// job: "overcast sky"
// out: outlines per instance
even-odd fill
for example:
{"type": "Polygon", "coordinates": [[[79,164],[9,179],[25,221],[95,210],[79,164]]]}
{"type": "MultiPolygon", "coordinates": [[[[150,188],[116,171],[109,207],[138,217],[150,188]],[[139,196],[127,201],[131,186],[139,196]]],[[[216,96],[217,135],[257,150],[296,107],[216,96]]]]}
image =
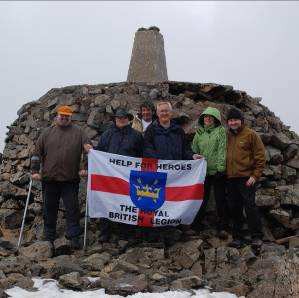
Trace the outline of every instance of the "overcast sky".
{"type": "Polygon", "coordinates": [[[178,81],[209,82],[231,85],[236,89],[245,91],[252,96],[263,98],[262,103],[267,106],[298,134],[299,128],[298,108],[299,68],[299,42],[298,38],[299,16],[299,2],[256,2],[252,1],[244,2],[211,2],[115,2],[0,2],[0,74],[1,98],[0,121],[0,152],[4,147],[4,140],[7,126],[17,118],[16,111],[25,103],[39,98],[51,88],[77,84],[93,84],[126,81],[135,30],[142,26],[157,25],[164,37],[169,79],[178,81]]]}

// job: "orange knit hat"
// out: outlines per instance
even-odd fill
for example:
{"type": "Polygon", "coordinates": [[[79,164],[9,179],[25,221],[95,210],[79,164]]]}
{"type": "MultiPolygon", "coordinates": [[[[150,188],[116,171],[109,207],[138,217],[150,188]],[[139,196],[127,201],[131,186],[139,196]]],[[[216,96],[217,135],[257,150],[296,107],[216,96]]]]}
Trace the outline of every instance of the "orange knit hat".
{"type": "Polygon", "coordinates": [[[63,115],[71,116],[73,113],[73,109],[72,111],[71,107],[67,106],[62,106],[58,108],[57,113],[63,115]]]}

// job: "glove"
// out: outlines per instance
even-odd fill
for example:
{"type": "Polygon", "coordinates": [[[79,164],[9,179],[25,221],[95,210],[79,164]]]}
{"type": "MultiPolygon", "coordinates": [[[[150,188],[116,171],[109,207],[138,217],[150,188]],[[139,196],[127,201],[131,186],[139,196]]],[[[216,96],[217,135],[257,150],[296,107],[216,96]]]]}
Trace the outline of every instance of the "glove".
{"type": "Polygon", "coordinates": [[[220,178],[224,178],[226,176],[226,172],[224,171],[220,172],[216,172],[214,176],[214,177],[219,179],[220,178]]]}

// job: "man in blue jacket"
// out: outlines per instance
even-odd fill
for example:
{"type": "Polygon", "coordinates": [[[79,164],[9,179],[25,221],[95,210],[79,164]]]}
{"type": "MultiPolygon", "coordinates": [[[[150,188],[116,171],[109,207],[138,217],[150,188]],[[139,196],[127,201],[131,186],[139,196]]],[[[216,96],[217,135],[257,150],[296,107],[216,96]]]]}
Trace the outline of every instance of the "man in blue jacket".
{"type": "Polygon", "coordinates": [[[156,107],[158,119],[153,122],[147,129],[145,133],[144,140],[144,157],[154,158],[168,160],[188,160],[201,158],[201,156],[197,154],[194,154],[188,145],[185,133],[183,129],[177,124],[171,120],[172,112],[172,107],[170,102],[165,101],[157,103],[157,109],[156,107]]]}
{"type": "MultiPolygon", "coordinates": [[[[185,133],[181,126],[171,119],[172,113],[172,107],[169,101],[158,102],[156,109],[158,119],[153,122],[147,129],[144,136],[144,157],[168,160],[189,160],[202,158],[201,155],[193,153],[187,141],[185,133]]],[[[144,233],[149,232],[147,237],[155,239],[160,239],[161,234],[164,235],[164,242],[168,245],[174,244],[177,239],[174,238],[173,227],[154,229],[149,229],[144,233]]]]}
{"type": "MultiPolygon", "coordinates": [[[[136,157],[142,157],[143,139],[142,134],[131,127],[130,122],[133,118],[133,115],[129,113],[123,108],[118,108],[114,115],[114,122],[113,126],[104,132],[101,136],[98,144],[95,149],[101,151],[127,156],[136,157]]],[[[108,219],[100,218],[100,224],[101,228],[99,240],[101,242],[106,242],[109,238],[111,225],[108,219]]],[[[122,226],[121,230],[125,229],[122,226]]],[[[126,228],[130,230],[127,226],[126,228]]]]}

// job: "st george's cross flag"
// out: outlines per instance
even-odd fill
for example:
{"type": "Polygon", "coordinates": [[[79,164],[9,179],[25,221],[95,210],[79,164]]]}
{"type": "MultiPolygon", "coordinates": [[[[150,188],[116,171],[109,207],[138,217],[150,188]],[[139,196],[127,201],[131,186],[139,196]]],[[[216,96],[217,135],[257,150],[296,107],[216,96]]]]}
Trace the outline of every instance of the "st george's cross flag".
{"type": "Polygon", "coordinates": [[[203,201],[204,187],[204,181],[206,173],[206,162],[204,159],[194,160],[160,160],[148,158],[136,158],[113,154],[94,150],[90,150],[88,157],[88,213],[91,218],[106,218],[112,221],[141,226],[151,227],[166,226],[175,226],[180,224],[184,224],[188,225],[192,223],[203,201]]]}

